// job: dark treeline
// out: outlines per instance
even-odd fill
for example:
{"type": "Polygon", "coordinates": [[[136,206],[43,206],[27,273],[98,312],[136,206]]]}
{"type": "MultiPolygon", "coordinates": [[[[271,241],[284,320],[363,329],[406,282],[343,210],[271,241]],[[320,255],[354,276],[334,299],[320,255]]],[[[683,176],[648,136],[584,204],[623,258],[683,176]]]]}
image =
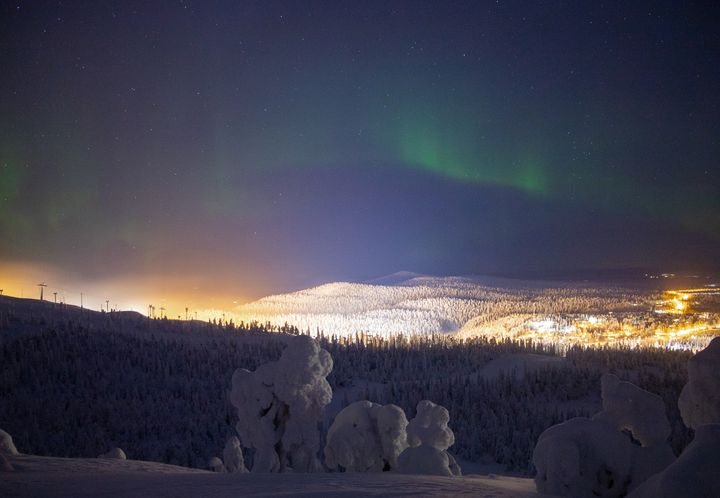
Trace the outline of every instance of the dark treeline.
{"type": "MultiPolygon", "coordinates": [[[[94,457],[118,445],[132,458],[205,468],[209,458],[220,453],[227,437],[234,434],[235,413],[226,399],[232,373],[238,367],[250,369],[279,357],[287,335],[299,333],[293,326],[272,327],[266,324],[219,324],[148,319],[133,313],[61,312],[46,307],[28,313],[0,304],[0,427],[11,434],[21,452],[68,457],[94,457]]],[[[632,350],[571,348],[564,362],[523,375],[503,374],[487,378],[478,373],[494,358],[513,353],[556,354],[552,347],[526,343],[479,338],[460,342],[443,337],[378,339],[359,335],[350,339],[319,338],[334,359],[334,370],[328,378],[342,405],[361,399],[400,405],[411,418],[420,399],[429,399],[448,408],[457,443],[450,450],[466,460],[494,460],[513,470],[531,473],[530,457],[536,438],[545,428],[573,416],[588,416],[599,410],[599,378],[603,372],[612,372],[664,397],[673,426],[672,444],[677,451],[688,442],[688,435],[678,416],[676,400],[686,377],[687,353],[652,349],[632,350]]]]}

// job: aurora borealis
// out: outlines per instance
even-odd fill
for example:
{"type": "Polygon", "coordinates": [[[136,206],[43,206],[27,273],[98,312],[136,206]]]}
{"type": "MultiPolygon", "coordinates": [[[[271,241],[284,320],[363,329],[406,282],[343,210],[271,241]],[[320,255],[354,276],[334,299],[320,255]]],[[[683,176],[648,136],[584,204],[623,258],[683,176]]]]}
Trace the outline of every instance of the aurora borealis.
{"type": "Polygon", "coordinates": [[[680,2],[355,2],[253,1],[81,2],[2,2],[0,13],[0,258],[0,287],[34,286],[36,278],[63,280],[55,286],[145,303],[154,296],[218,306],[328,280],[369,278],[402,269],[441,275],[477,273],[546,276],[583,271],[633,268],[716,270],[720,238],[720,42],[718,5],[680,2]]]}

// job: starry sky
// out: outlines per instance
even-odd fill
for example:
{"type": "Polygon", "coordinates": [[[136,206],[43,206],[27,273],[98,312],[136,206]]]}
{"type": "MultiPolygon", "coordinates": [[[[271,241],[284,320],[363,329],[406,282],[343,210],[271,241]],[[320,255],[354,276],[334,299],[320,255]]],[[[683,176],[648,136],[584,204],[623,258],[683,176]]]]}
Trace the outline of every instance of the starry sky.
{"type": "Polygon", "coordinates": [[[40,277],[73,294],[84,288],[122,298],[159,296],[219,306],[330,280],[371,278],[403,269],[438,275],[479,274],[538,277],[617,269],[702,270],[717,268],[720,243],[720,8],[715,2],[296,1],[131,1],[0,2],[0,275],[31,288],[40,277]]]}

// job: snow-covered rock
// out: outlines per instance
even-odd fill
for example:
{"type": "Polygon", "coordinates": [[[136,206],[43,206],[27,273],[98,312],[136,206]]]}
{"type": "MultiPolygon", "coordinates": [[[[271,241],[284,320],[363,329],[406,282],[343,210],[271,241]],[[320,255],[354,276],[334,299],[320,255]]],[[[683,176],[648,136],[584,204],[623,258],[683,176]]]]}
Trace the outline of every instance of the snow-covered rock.
{"type": "Polygon", "coordinates": [[[17,455],[18,453],[10,434],[0,429],[0,454],[9,455],[17,455]]]}
{"type": "Polygon", "coordinates": [[[398,458],[398,468],[400,472],[412,474],[450,475],[461,475],[461,468],[450,454],[446,451],[454,442],[454,434],[448,426],[449,418],[449,413],[447,409],[428,400],[423,400],[418,404],[416,417],[409,422],[407,428],[407,439],[410,447],[404,450],[398,458]]]}
{"type": "Polygon", "coordinates": [[[208,467],[211,471],[219,473],[223,473],[227,471],[224,464],[222,460],[218,457],[213,457],[209,460],[208,465],[208,467]]]}
{"type": "Polygon", "coordinates": [[[697,428],[694,439],[675,462],[668,466],[664,471],[653,476],[627,497],[630,498],[708,498],[720,496],[720,424],[707,424],[697,428]]]}
{"type": "Polygon", "coordinates": [[[702,425],[720,423],[720,337],[715,337],[706,348],[699,352],[688,361],[688,381],[681,392],[678,404],[683,420],[688,427],[697,428],[702,425]]]}
{"type": "Polygon", "coordinates": [[[105,453],[98,456],[98,458],[127,460],[126,455],[122,449],[116,447],[105,453]]]}
{"type": "Polygon", "coordinates": [[[326,445],[324,451],[326,464],[331,470],[340,467],[349,472],[378,472],[397,469],[397,457],[407,446],[406,427],[408,422],[402,409],[394,405],[381,405],[367,401],[358,401],[351,404],[338,413],[328,431],[326,445]]]}
{"type": "Polygon", "coordinates": [[[230,473],[246,473],[248,472],[244,464],[244,460],[240,440],[235,436],[231,436],[226,442],[223,452],[223,459],[226,471],[230,473]]]}
{"type": "Polygon", "coordinates": [[[608,423],[619,431],[628,430],[644,447],[665,443],[671,432],[671,428],[665,410],[665,406],[661,397],[653,393],[648,392],[629,382],[623,381],[613,374],[604,374],[601,380],[601,389],[603,410],[594,416],[592,419],[608,423]]]}
{"type": "Polygon", "coordinates": [[[332,359],[327,351],[321,348],[316,341],[306,335],[292,338],[278,361],[263,364],[253,372],[240,368],[233,373],[230,400],[237,410],[239,420],[236,427],[243,444],[255,449],[253,472],[283,472],[290,466],[294,471],[309,472],[320,470],[318,424],[322,418],[325,407],[332,399],[332,391],[326,379],[332,368],[332,359]]]}

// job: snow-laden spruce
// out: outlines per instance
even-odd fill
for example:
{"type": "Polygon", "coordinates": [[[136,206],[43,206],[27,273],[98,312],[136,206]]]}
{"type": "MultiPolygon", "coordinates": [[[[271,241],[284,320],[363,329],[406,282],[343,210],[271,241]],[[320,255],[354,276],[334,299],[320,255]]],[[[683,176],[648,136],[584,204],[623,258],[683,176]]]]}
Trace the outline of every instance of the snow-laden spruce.
{"type": "Polygon", "coordinates": [[[720,463],[718,459],[720,452],[720,424],[706,424],[697,429],[693,440],[685,449],[677,460],[661,472],[653,476],[627,497],[631,498],[707,498],[720,496],[720,463]]]}
{"type": "Polygon", "coordinates": [[[681,392],[678,404],[683,420],[688,427],[697,428],[704,424],[715,423],[720,423],[720,337],[715,337],[706,348],[699,352],[688,361],[688,381],[681,392]]]}
{"type": "Polygon", "coordinates": [[[535,480],[538,492],[575,497],[623,497],[655,473],[659,472],[673,462],[675,456],[666,441],[670,428],[662,401],[657,395],[647,392],[628,382],[621,381],[613,374],[605,374],[601,380],[603,404],[603,410],[591,419],[579,417],[551,427],[540,435],[533,454],[533,462],[537,470],[535,480]],[[630,436],[641,444],[634,444],[630,436]]]}
{"type": "Polygon", "coordinates": [[[418,402],[416,417],[409,422],[407,428],[407,439],[409,447],[402,452],[398,458],[398,468],[401,473],[416,474],[445,475],[446,476],[461,475],[461,470],[455,459],[446,451],[455,442],[453,431],[448,427],[449,413],[447,409],[428,400],[418,402]]]}
{"type": "Polygon", "coordinates": [[[244,460],[240,440],[235,436],[231,436],[226,442],[223,452],[223,462],[226,471],[230,473],[246,473],[248,472],[244,464],[244,460]]]}
{"type": "Polygon", "coordinates": [[[17,450],[10,434],[1,429],[0,430],[0,454],[13,456],[18,454],[17,450]]]}
{"type": "Polygon", "coordinates": [[[261,365],[253,373],[243,368],[233,373],[230,400],[237,410],[239,420],[236,426],[242,444],[255,450],[252,472],[282,472],[290,468],[297,472],[312,472],[322,469],[318,460],[319,444],[319,433],[318,426],[322,419],[325,407],[332,399],[332,390],[326,379],[332,368],[332,359],[329,353],[320,347],[316,341],[307,336],[296,336],[289,341],[279,360],[261,365]]]}
{"type": "Polygon", "coordinates": [[[400,453],[407,448],[406,428],[408,424],[405,414],[401,408],[393,404],[382,405],[363,400],[350,404],[338,413],[328,431],[326,445],[324,451],[326,464],[331,470],[340,469],[349,472],[378,472],[398,469],[397,459],[400,453]]]}
{"type": "Polygon", "coordinates": [[[613,374],[604,374],[601,379],[601,389],[603,410],[594,416],[593,420],[605,422],[619,431],[627,430],[631,432],[634,438],[640,442],[642,446],[646,447],[665,443],[671,432],[671,427],[665,412],[665,406],[661,397],[653,393],[648,392],[629,382],[621,380],[613,374]]]}

